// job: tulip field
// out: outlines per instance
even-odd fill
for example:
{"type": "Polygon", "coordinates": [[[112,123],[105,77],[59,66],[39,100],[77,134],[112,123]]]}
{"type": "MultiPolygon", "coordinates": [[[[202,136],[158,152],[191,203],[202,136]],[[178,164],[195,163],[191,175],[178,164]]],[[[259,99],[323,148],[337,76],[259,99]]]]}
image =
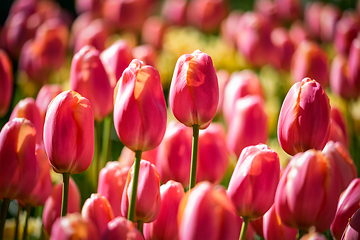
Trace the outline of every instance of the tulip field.
{"type": "Polygon", "coordinates": [[[262,0],[248,1],[223,0],[15,0],[0,2],[0,240],[72,240],[233,240],[307,240],[360,240],[360,66],[360,1],[351,0],[343,1],[262,0]]]}

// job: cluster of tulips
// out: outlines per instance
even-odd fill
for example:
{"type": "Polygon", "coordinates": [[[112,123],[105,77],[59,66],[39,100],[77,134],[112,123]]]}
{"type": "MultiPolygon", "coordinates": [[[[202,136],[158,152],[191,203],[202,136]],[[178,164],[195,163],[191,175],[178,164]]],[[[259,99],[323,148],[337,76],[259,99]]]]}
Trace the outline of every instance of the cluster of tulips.
{"type": "Polygon", "coordinates": [[[360,89],[360,14],[355,11],[341,11],[337,6],[320,2],[311,2],[306,5],[302,22],[302,8],[299,0],[257,0],[252,12],[229,11],[226,0],[164,0],[159,17],[153,14],[159,3],[154,0],[76,0],[76,10],[79,15],[73,22],[69,14],[53,1],[15,0],[0,34],[0,120],[4,122],[0,134],[0,239],[28,239],[29,219],[36,214],[30,210],[35,207],[41,210],[41,233],[37,238],[54,240],[75,239],[178,239],[183,240],[214,239],[264,239],[268,240],[315,239],[360,239],[360,178],[356,177],[360,166],[358,101],[360,89]],[[217,57],[196,49],[178,54],[181,49],[171,49],[168,34],[189,25],[222,40],[224,52],[236,52],[237,71],[217,68],[217,57]],[[9,204],[18,205],[14,225],[9,215],[9,204]],[[85,197],[81,189],[91,184],[96,190],[85,197]],[[171,68],[171,82],[164,77],[173,58],[177,61],[171,68]],[[111,154],[114,147],[122,150],[119,159],[114,161],[111,154]],[[262,78],[266,71],[279,76],[277,81],[262,78]],[[70,177],[88,173],[83,181],[70,177]],[[19,218],[23,208],[26,215],[23,225],[19,218]],[[158,64],[161,57],[169,62],[164,65],[158,64]],[[280,101],[278,112],[273,99],[280,101]],[[118,136],[117,146],[110,140],[118,136]],[[275,130],[270,116],[275,116],[275,130]],[[141,38],[143,45],[134,44],[141,38]]]}

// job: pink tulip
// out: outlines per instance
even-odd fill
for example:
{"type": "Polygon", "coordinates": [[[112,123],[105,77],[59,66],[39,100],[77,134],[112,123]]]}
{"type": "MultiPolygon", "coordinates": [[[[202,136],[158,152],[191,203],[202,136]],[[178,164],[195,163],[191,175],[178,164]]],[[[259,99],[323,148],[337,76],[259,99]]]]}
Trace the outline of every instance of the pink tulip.
{"type": "MultiPolygon", "coordinates": [[[[160,177],[154,165],[145,160],[141,160],[140,165],[139,176],[137,188],[136,204],[135,211],[134,221],[142,221],[145,223],[152,222],[158,217],[160,210],[161,203],[160,190],[160,177]]],[[[123,193],[121,204],[121,210],[122,216],[126,217],[128,215],[128,211],[133,183],[134,171],[134,165],[129,171],[125,187],[123,193]]]]}
{"type": "Polygon", "coordinates": [[[331,109],[331,120],[336,123],[337,127],[338,126],[342,133],[341,135],[343,136],[345,141],[344,144],[346,147],[348,144],[348,134],[346,128],[347,127],[346,124],[343,114],[334,106],[332,106],[331,109]]]}
{"type": "Polygon", "coordinates": [[[296,48],[302,41],[306,40],[310,40],[311,38],[310,34],[302,22],[303,21],[297,20],[292,23],[290,28],[289,31],[289,37],[294,44],[296,48]]]}
{"type": "Polygon", "coordinates": [[[43,140],[43,129],[44,121],[42,117],[41,116],[40,111],[36,104],[34,99],[30,97],[24,99],[19,101],[13,110],[9,120],[11,120],[15,118],[23,118],[28,119],[32,123],[36,130],[36,143],[38,144],[42,144],[43,140]]]}
{"type": "Polygon", "coordinates": [[[70,86],[72,90],[77,92],[89,100],[94,111],[94,118],[98,121],[100,121],[106,116],[110,113],[113,107],[113,88],[103,65],[100,59],[100,52],[93,47],[87,45],[74,55],[71,66],[70,79],[70,86]]]}
{"type": "Polygon", "coordinates": [[[322,150],[328,140],[330,131],[330,107],[329,98],[320,84],[314,80],[306,78],[299,82],[294,84],[289,91],[283,103],[279,116],[277,133],[279,142],[284,151],[291,155],[295,155],[296,153],[305,151],[312,148],[322,150]]]}
{"type": "Polygon", "coordinates": [[[69,41],[69,47],[70,49],[74,49],[75,48],[75,44],[81,31],[91,24],[90,23],[94,20],[94,16],[89,12],[85,12],[83,13],[78,15],[71,26],[71,33],[69,41]]]}
{"type": "Polygon", "coordinates": [[[350,240],[359,239],[360,233],[360,210],[357,210],[351,218],[343,234],[341,239],[344,240],[350,240]]]}
{"type": "MultiPolygon", "coordinates": [[[[135,152],[124,146],[122,150],[121,151],[118,161],[121,167],[126,167],[130,168],[133,165],[135,157],[135,152]]],[[[158,147],[157,147],[153,149],[152,150],[143,152],[141,156],[141,159],[146,160],[155,165],[156,167],[156,161],[157,157],[158,147]]]]}
{"type": "Polygon", "coordinates": [[[305,23],[307,28],[311,34],[314,39],[316,39],[320,38],[321,31],[320,20],[321,16],[321,12],[323,8],[326,4],[320,1],[315,1],[313,2],[308,2],[305,7],[304,18],[305,23]]]}
{"type": "Polygon", "coordinates": [[[181,183],[170,180],[165,184],[160,187],[161,201],[161,206],[159,215],[155,221],[151,223],[144,224],[144,235],[146,239],[164,239],[162,240],[171,239],[178,239],[178,228],[177,217],[179,205],[181,200],[185,194],[183,187],[181,183]]]}
{"type": "Polygon", "coordinates": [[[328,141],[339,142],[340,142],[345,146],[347,147],[347,144],[348,142],[342,130],[338,124],[332,119],[331,118],[330,125],[330,132],[328,141]]]}
{"type": "Polygon", "coordinates": [[[185,195],[180,203],[178,215],[179,229],[179,240],[200,240],[204,239],[209,240],[213,240],[238,239],[240,232],[240,218],[235,213],[235,209],[229,198],[228,198],[224,189],[220,187],[213,187],[208,181],[199,183],[185,195]]]}
{"type": "Polygon", "coordinates": [[[277,15],[280,19],[285,20],[294,20],[300,17],[302,9],[301,8],[301,1],[299,0],[274,0],[275,7],[277,15]]]}
{"type": "Polygon", "coordinates": [[[355,12],[349,11],[345,12],[344,12],[341,18],[337,23],[335,27],[334,44],[337,51],[342,54],[347,55],[349,52],[350,47],[353,40],[357,35],[360,29],[359,25],[359,21],[357,16],[355,12]]]}
{"type": "Polygon", "coordinates": [[[102,0],[76,0],[75,3],[75,7],[77,14],[80,14],[85,12],[89,12],[95,16],[101,16],[101,12],[103,5],[104,1],[102,0]]]}
{"type": "Polygon", "coordinates": [[[157,49],[161,49],[163,44],[163,39],[167,28],[167,24],[166,23],[162,18],[156,16],[152,16],[148,18],[147,18],[144,23],[142,29],[142,39],[144,43],[149,44],[153,46],[157,49]]]}
{"type": "Polygon", "coordinates": [[[255,146],[251,146],[244,148],[240,156],[232,176],[230,180],[227,192],[228,196],[235,206],[237,214],[242,217],[246,217],[252,220],[262,216],[270,209],[274,201],[275,193],[280,177],[280,165],[279,158],[276,152],[272,150],[263,144],[260,144],[255,146]]]}
{"type": "Polygon", "coordinates": [[[134,225],[132,222],[122,217],[117,217],[108,223],[107,227],[101,238],[103,240],[116,239],[137,240],[142,240],[144,239],[142,235],[134,225]]]}
{"type": "Polygon", "coordinates": [[[268,135],[268,129],[267,116],[265,112],[263,100],[258,96],[247,96],[243,98],[237,100],[234,111],[234,115],[230,125],[229,126],[227,136],[227,141],[228,149],[232,152],[238,157],[243,149],[248,146],[266,142],[268,135]]]}
{"type": "Polygon", "coordinates": [[[161,14],[168,22],[175,25],[184,26],[186,23],[186,13],[187,5],[188,5],[186,0],[165,0],[163,3],[161,14]]]}
{"type": "Polygon", "coordinates": [[[104,168],[100,172],[97,192],[106,198],[111,206],[113,212],[115,217],[121,216],[121,202],[122,196],[126,181],[127,175],[130,167],[124,166],[122,168],[118,162],[108,162],[104,168]]]}
{"type": "Polygon", "coordinates": [[[332,235],[334,239],[341,239],[341,237],[351,216],[360,208],[360,179],[358,178],[352,180],[340,197],[337,207],[337,211],[330,228],[332,235]]]}
{"type": "Polygon", "coordinates": [[[271,22],[274,26],[278,26],[279,25],[279,21],[276,7],[274,1],[268,0],[256,0],[254,3],[254,11],[259,13],[271,22]]]}
{"type": "Polygon", "coordinates": [[[229,81],[230,75],[228,71],[223,69],[219,70],[216,72],[218,80],[219,88],[219,100],[217,108],[216,113],[217,116],[221,115],[223,111],[223,104],[225,96],[225,88],[227,84],[229,81]]]}
{"type": "Polygon", "coordinates": [[[44,145],[52,168],[59,173],[66,173],[75,174],[83,172],[88,168],[92,161],[94,150],[94,120],[92,108],[90,102],[79,94],[73,91],[67,91],[60,93],[50,104],[46,116],[44,127],[44,145]]]}
{"type": "Polygon", "coordinates": [[[122,143],[133,151],[141,150],[142,151],[147,151],[152,149],[159,145],[165,133],[167,117],[166,106],[161,84],[159,73],[155,68],[145,64],[139,60],[134,59],[124,71],[122,76],[115,89],[114,123],[116,131],[122,143]]]}
{"type": "Polygon", "coordinates": [[[38,94],[36,98],[36,105],[40,111],[43,121],[45,121],[45,117],[48,106],[53,99],[59,94],[63,91],[62,88],[62,86],[57,84],[52,84],[54,85],[45,85],[40,89],[38,94]]]}
{"type": "Polygon", "coordinates": [[[99,194],[91,194],[91,197],[86,200],[82,208],[82,209],[81,213],[83,218],[89,221],[92,221],[96,227],[97,231],[100,235],[100,236],[103,234],[107,227],[108,223],[109,222],[114,219],[114,215],[111,207],[107,199],[101,195],[99,194]]]}
{"type": "Polygon", "coordinates": [[[234,47],[235,47],[236,43],[236,39],[237,31],[233,29],[237,29],[239,23],[240,23],[242,12],[238,10],[232,10],[227,17],[222,21],[220,29],[221,33],[221,36],[225,41],[227,43],[234,47]]]}
{"type": "Polygon", "coordinates": [[[339,187],[335,173],[335,166],[321,152],[312,149],[303,153],[299,153],[292,158],[285,170],[279,182],[275,198],[275,205],[276,211],[284,224],[294,228],[302,229],[308,231],[310,227],[314,226],[318,232],[322,232],[328,229],[335,215],[339,194],[339,187]]]}
{"type": "Polygon", "coordinates": [[[295,49],[294,43],[291,40],[288,32],[285,28],[279,27],[274,29],[271,33],[271,39],[272,43],[277,50],[277,58],[274,58],[274,60],[273,65],[278,68],[281,69],[288,71],[290,70],[292,57],[294,53],[295,49]]]}
{"type": "Polygon", "coordinates": [[[0,49],[0,87],[1,85],[0,92],[0,118],[1,118],[6,115],[9,109],[11,100],[13,93],[13,81],[12,64],[7,54],[4,50],[0,49]]]}
{"type": "Polygon", "coordinates": [[[360,72],[359,68],[360,64],[360,36],[359,36],[353,40],[350,47],[349,54],[348,62],[349,80],[349,85],[354,88],[354,98],[358,97],[360,94],[360,72]]]}
{"type": "Polygon", "coordinates": [[[74,45],[74,52],[79,52],[84,46],[89,45],[93,46],[96,49],[101,52],[105,49],[105,43],[109,35],[108,29],[106,28],[107,26],[102,19],[94,19],[96,20],[91,21],[89,25],[82,29],[80,29],[80,31],[76,36],[75,42],[74,45]]]}
{"type": "Polygon", "coordinates": [[[295,240],[298,232],[297,229],[291,228],[284,224],[281,220],[277,213],[274,205],[272,205],[272,206],[265,214],[263,218],[264,239],[271,240],[295,240]]]}
{"type": "MultiPolygon", "coordinates": [[[[43,219],[43,224],[44,228],[48,234],[52,233],[52,227],[56,219],[60,218],[61,214],[61,205],[62,199],[63,183],[59,183],[54,186],[51,196],[46,200],[44,207],[42,219],[43,219]]],[[[69,196],[68,213],[80,212],[80,193],[78,187],[71,177],[70,179],[69,184],[69,196]]]]}
{"type": "Polygon", "coordinates": [[[341,11],[338,6],[337,6],[330,3],[324,5],[320,13],[320,36],[322,40],[322,41],[329,42],[333,41],[333,40],[335,36],[335,27],[341,16],[341,11]]]}
{"type": "Polygon", "coordinates": [[[55,221],[52,229],[51,234],[50,240],[71,240],[75,239],[80,240],[99,240],[100,236],[96,228],[92,222],[86,219],[82,218],[79,213],[73,213],[63,217],[59,218],[55,221]]]}
{"type": "Polygon", "coordinates": [[[35,153],[36,130],[31,122],[23,118],[15,118],[5,124],[0,133],[0,199],[8,198],[9,199],[23,199],[29,197],[35,187],[38,180],[39,169],[36,158],[35,153]]]}
{"type": "Polygon", "coordinates": [[[144,62],[147,66],[148,65],[155,67],[156,65],[158,55],[155,48],[151,45],[147,44],[143,44],[135,47],[132,49],[132,53],[134,58],[144,62]]]}
{"type": "Polygon", "coordinates": [[[191,127],[196,124],[200,126],[200,129],[204,129],[209,126],[210,123],[216,112],[219,99],[219,91],[218,82],[215,69],[213,65],[211,57],[205,53],[202,53],[199,49],[190,54],[185,54],[180,56],[176,64],[170,88],[169,97],[170,106],[175,118],[186,126],[191,127]]]}

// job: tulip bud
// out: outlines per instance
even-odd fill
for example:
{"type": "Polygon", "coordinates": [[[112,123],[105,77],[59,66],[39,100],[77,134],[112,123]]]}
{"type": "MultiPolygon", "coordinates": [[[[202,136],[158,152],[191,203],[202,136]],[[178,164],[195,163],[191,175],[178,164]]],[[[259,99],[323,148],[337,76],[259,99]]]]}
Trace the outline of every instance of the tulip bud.
{"type": "Polygon", "coordinates": [[[104,0],[76,0],[75,3],[75,5],[76,13],[79,14],[86,12],[90,12],[95,16],[101,16],[101,12],[103,5],[104,0]]]}
{"type": "Polygon", "coordinates": [[[238,239],[240,232],[240,218],[235,213],[235,209],[232,203],[226,194],[225,190],[220,187],[213,188],[209,182],[200,182],[186,194],[180,203],[178,214],[179,232],[179,240],[193,240],[212,239],[216,240],[225,239],[238,239]]]}
{"type": "Polygon", "coordinates": [[[277,133],[279,142],[284,151],[291,155],[295,155],[296,153],[305,151],[312,148],[322,150],[326,143],[327,143],[330,131],[330,107],[329,98],[320,84],[314,80],[306,78],[299,82],[294,84],[289,91],[283,103],[279,116],[277,133]]]}
{"type": "Polygon", "coordinates": [[[157,58],[157,54],[156,50],[153,46],[148,44],[143,44],[145,45],[140,45],[135,47],[132,49],[132,53],[134,58],[144,62],[147,66],[148,65],[155,67],[156,66],[157,58]]]}
{"type": "Polygon", "coordinates": [[[39,169],[36,158],[35,153],[36,130],[31,122],[23,118],[15,118],[5,124],[0,133],[0,199],[8,198],[11,199],[23,199],[29,197],[35,186],[38,180],[38,173],[39,169]]]}
{"type": "Polygon", "coordinates": [[[54,224],[51,233],[51,240],[70,240],[74,239],[81,240],[99,240],[100,236],[96,228],[92,222],[86,219],[82,218],[79,213],[73,213],[63,217],[57,219],[54,224]]]}
{"type": "Polygon", "coordinates": [[[215,69],[210,56],[197,50],[190,54],[183,54],[178,60],[176,64],[170,88],[169,97],[170,106],[174,115],[180,122],[189,127],[191,127],[196,124],[200,126],[200,129],[205,129],[210,123],[216,112],[219,99],[219,91],[218,82],[215,69]]]}
{"type": "Polygon", "coordinates": [[[342,54],[347,55],[349,52],[350,47],[351,43],[353,40],[357,35],[360,28],[359,27],[359,21],[357,16],[355,12],[348,11],[343,13],[341,18],[337,23],[335,27],[334,44],[337,51],[342,54]]]}
{"type": "Polygon", "coordinates": [[[348,146],[348,134],[346,128],[346,123],[343,115],[339,110],[339,109],[334,106],[332,106],[331,109],[331,118],[332,122],[334,122],[338,127],[341,132],[341,136],[342,136],[344,140],[343,142],[345,146],[348,146]]]}
{"type": "Polygon", "coordinates": [[[273,65],[278,68],[281,69],[288,71],[290,70],[292,57],[294,53],[295,49],[294,43],[291,40],[289,34],[285,28],[279,27],[280,28],[275,28],[271,33],[271,40],[274,46],[277,50],[277,56],[274,60],[273,65]]]}
{"type": "Polygon", "coordinates": [[[349,54],[348,62],[349,80],[349,85],[354,88],[354,98],[358,97],[360,94],[360,72],[359,68],[360,64],[360,36],[359,36],[353,40],[350,47],[349,54]]]}
{"type": "Polygon", "coordinates": [[[50,104],[46,116],[44,127],[44,145],[52,168],[59,173],[66,173],[75,174],[83,172],[88,168],[92,161],[94,150],[94,118],[92,108],[90,102],[79,94],[73,91],[67,91],[60,93],[50,104]]]}
{"type": "Polygon", "coordinates": [[[111,112],[113,106],[113,102],[112,93],[113,89],[110,83],[110,81],[103,65],[100,59],[100,52],[93,47],[87,45],[74,55],[71,66],[70,81],[71,89],[79,93],[90,101],[92,107],[94,111],[94,118],[98,121],[100,121],[111,112]]]}
{"type": "Polygon", "coordinates": [[[318,232],[322,232],[329,228],[331,222],[335,215],[337,202],[339,195],[339,186],[335,174],[335,169],[331,162],[321,152],[312,149],[303,153],[299,153],[292,158],[285,170],[279,182],[275,198],[275,208],[282,222],[291,227],[305,230],[309,230],[310,227],[314,226],[318,232]]]}
{"type": "Polygon", "coordinates": [[[289,37],[294,44],[296,48],[302,41],[311,39],[310,34],[302,22],[303,21],[297,20],[292,23],[290,28],[289,31],[289,37]]]}
{"type": "Polygon", "coordinates": [[[116,239],[137,240],[142,240],[144,239],[142,235],[134,225],[132,222],[122,217],[117,217],[108,223],[107,227],[101,238],[103,240],[116,239]]]}
{"type": "MultiPolygon", "coordinates": [[[[52,233],[52,227],[56,219],[60,218],[61,214],[62,193],[63,189],[63,183],[59,183],[54,186],[51,196],[46,200],[44,207],[43,216],[42,216],[44,228],[48,234],[52,233]]],[[[71,177],[69,183],[69,191],[68,208],[67,212],[69,213],[80,212],[80,193],[78,187],[71,177]]]]}
{"type": "MultiPolygon", "coordinates": [[[[135,212],[134,221],[142,221],[145,223],[152,222],[158,217],[160,209],[161,204],[160,189],[160,177],[154,165],[145,160],[141,160],[140,164],[139,177],[138,181],[137,190],[135,212]]],[[[134,166],[129,171],[125,187],[123,193],[121,204],[121,212],[124,217],[128,215],[128,211],[132,188],[133,184],[134,166]]]]}
{"type": "Polygon", "coordinates": [[[216,112],[216,115],[219,116],[222,114],[223,108],[223,104],[225,96],[225,88],[227,84],[229,81],[230,75],[228,71],[223,69],[219,70],[216,72],[218,80],[219,88],[219,100],[216,112]]]}
{"type": "Polygon", "coordinates": [[[344,240],[348,240],[359,239],[360,231],[360,210],[357,210],[351,218],[345,230],[341,239],[344,240]]]}
{"type": "Polygon", "coordinates": [[[165,100],[158,71],[154,68],[141,62],[140,60],[134,59],[124,71],[122,76],[115,89],[114,122],[116,131],[122,143],[129,148],[134,151],[140,150],[145,151],[151,150],[159,145],[165,133],[166,127],[167,116],[165,100]]]}
{"type": "Polygon", "coordinates": [[[89,25],[82,29],[80,29],[80,31],[76,36],[75,42],[74,45],[74,52],[79,52],[84,46],[88,45],[92,46],[96,49],[101,52],[105,49],[105,43],[109,35],[108,30],[106,27],[107,26],[102,19],[96,19],[92,21],[91,21],[89,25]]]}
{"type": "Polygon", "coordinates": [[[235,47],[236,43],[236,39],[237,31],[233,29],[235,29],[237,28],[241,18],[242,12],[238,10],[232,10],[228,16],[222,21],[221,26],[221,36],[227,44],[229,44],[233,47],[235,47]]]}
{"type": "Polygon", "coordinates": [[[157,49],[161,49],[163,44],[163,39],[166,31],[167,25],[165,21],[161,18],[156,16],[152,16],[145,20],[145,21],[142,28],[142,38],[144,43],[149,44],[153,46],[157,49]]]}
{"type": "Polygon", "coordinates": [[[272,205],[272,206],[265,214],[263,218],[264,239],[271,240],[295,240],[298,232],[297,229],[291,228],[284,224],[281,220],[277,213],[274,205],[272,205]]]}
{"type": "Polygon", "coordinates": [[[1,84],[0,93],[0,118],[4,117],[8,111],[10,106],[11,99],[13,94],[13,81],[12,64],[6,52],[0,49],[0,86],[1,84]]]}
{"type": "Polygon", "coordinates": [[[268,135],[268,131],[267,116],[265,112],[263,100],[258,96],[248,96],[237,100],[234,111],[235,110],[233,118],[229,126],[227,136],[227,141],[228,149],[232,152],[238,157],[243,149],[248,146],[266,142],[268,135]]]}
{"type": "Polygon", "coordinates": [[[165,184],[160,187],[161,201],[161,206],[159,215],[155,221],[150,223],[144,224],[144,235],[146,239],[164,239],[162,240],[171,239],[178,239],[178,230],[177,217],[179,205],[181,200],[185,194],[183,187],[181,183],[170,180],[165,184]]]}
{"type": "Polygon", "coordinates": [[[36,105],[40,111],[43,121],[45,121],[45,117],[48,106],[53,99],[59,94],[63,91],[61,85],[54,84],[52,85],[45,85],[40,89],[36,99],[36,105]]]}
{"type": "Polygon", "coordinates": [[[121,167],[119,162],[108,162],[104,168],[100,172],[97,192],[106,198],[111,206],[113,212],[115,217],[121,216],[121,204],[122,196],[126,181],[127,175],[130,167],[125,166],[121,167]]]}
{"type": "Polygon", "coordinates": [[[323,6],[320,13],[320,36],[323,42],[330,42],[334,40],[335,34],[335,27],[341,16],[341,11],[338,6],[329,3],[324,6],[323,6]]]}
{"type": "Polygon", "coordinates": [[[240,156],[232,176],[230,180],[227,192],[228,196],[235,206],[237,214],[242,217],[246,217],[252,220],[262,216],[267,212],[274,202],[275,192],[280,176],[280,165],[279,158],[276,152],[272,150],[263,144],[260,144],[255,146],[251,146],[244,148],[240,156]]]}
{"type": "Polygon", "coordinates": [[[326,5],[324,3],[320,1],[315,1],[313,2],[308,2],[306,5],[304,14],[304,18],[306,26],[309,31],[314,39],[316,39],[320,38],[321,31],[320,24],[320,20],[322,8],[326,5]]]}
{"type": "Polygon", "coordinates": [[[163,3],[161,16],[162,15],[168,22],[175,25],[184,26],[186,23],[186,13],[187,5],[188,5],[186,0],[165,0],[163,3]]]}
{"type": "Polygon", "coordinates": [[[285,20],[294,20],[300,17],[301,13],[301,1],[299,0],[274,0],[275,7],[277,15],[280,19],[285,20]]]}

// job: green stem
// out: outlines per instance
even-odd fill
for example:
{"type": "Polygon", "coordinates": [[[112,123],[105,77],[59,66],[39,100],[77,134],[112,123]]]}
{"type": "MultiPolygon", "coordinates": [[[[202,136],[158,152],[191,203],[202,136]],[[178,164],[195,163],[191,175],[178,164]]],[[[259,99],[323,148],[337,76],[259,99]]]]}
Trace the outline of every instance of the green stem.
{"type": "Polygon", "coordinates": [[[198,145],[199,129],[199,125],[195,124],[194,123],[193,127],[192,150],[191,165],[190,175],[189,190],[193,188],[195,186],[196,182],[197,163],[198,145]]]}
{"type": "Polygon", "coordinates": [[[97,121],[95,121],[95,128],[96,132],[95,136],[96,148],[95,146],[96,151],[95,155],[96,167],[95,173],[96,179],[95,189],[97,189],[98,179],[99,179],[99,175],[101,168],[101,137],[100,139],[101,133],[101,122],[97,121]]]}
{"type": "Polygon", "coordinates": [[[62,200],[61,217],[63,217],[67,215],[68,205],[68,201],[69,187],[69,183],[70,173],[63,173],[63,185],[62,200]]]}
{"type": "Polygon", "coordinates": [[[103,131],[102,148],[101,160],[105,162],[103,163],[102,166],[106,165],[104,164],[105,163],[108,161],[110,149],[111,149],[110,134],[111,130],[112,118],[112,114],[109,114],[104,120],[103,131]]]}
{"type": "Polygon", "coordinates": [[[25,240],[27,239],[28,231],[28,222],[30,214],[31,208],[31,207],[28,203],[25,208],[26,210],[26,215],[24,227],[23,232],[23,238],[21,239],[25,240]]]}
{"type": "Polygon", "coordinates": [[[137,223],[137,228],[141,233],[143,236],[143,224],[144,222],[140,220],[138,220],[137,223]]]}
{"type": "Polygon", "coordinates": [[[135,209],[136,205],[136,201],[137,189],[139,173],[140,168],[140,164],[142,152],[141,150],[137,150],[139,151],[135,151],[135,155],[134,172],[132,190],[130,199],[130,203],[128,211],[128,220],[134,222],[135,209]]]}
{"type": "Polygon", "coordinates": [[[242,226],[239,240],[245,240],[246,238],[247,230],[249,225],[249,221],[250,222],[248,217],[243,217],[243,222],[242,226]]]}
{"type": "Polygon", "coordinates": [[[15,228],[14,236],[14,240],[17,240],[18,239],[19,219],[20,214],[21,210],[21,208],[22,208],[20,204],[18,204],[18,209],[17,214],[15,220],[16,223],[15,228]]]}
{"type": "Polygon", "coordinates": [[[7,213],[10,202],[10,199],[8,198],[4,198],[1,206],[0,219],[0,239],[2,240],[3,238],[4,228],[6,220],[7,213]]]}

